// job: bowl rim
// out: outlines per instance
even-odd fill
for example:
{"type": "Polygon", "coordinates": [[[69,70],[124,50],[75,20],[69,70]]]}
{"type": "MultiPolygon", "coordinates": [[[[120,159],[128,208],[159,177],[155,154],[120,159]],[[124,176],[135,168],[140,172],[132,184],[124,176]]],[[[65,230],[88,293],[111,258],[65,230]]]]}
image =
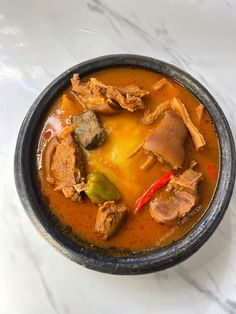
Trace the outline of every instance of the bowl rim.
{"type": "Polygon", "coordinates": [[[102,272],[113,274],[142,274],[162,270],[175,265],[186,259],[196,252],[210,237],[218,226],[224,215],[229,203],[232,194],[235,181],[235,149],[233,137],[227,119],[217,102],[205,87],[189,74],[173,65],[160,60],[145,56],[129,54],[113,54],[91,59],[71,67],[56,78],[44,89],[31,106],[22,123],[17,140],[14,159],[14,172],[17,191],[22,204],[31,220],[39,231],[53,246],[70,259],[88,268],[102,272]],[[34,188],[32,182],[32,167],[29,165],[31,148],[37,144],[34,137],[38,122],[50,107],[50,101],[54,98],[68,85],[72,74],[76,72],[80,73],[81,77],[105,68],[119,66],[130,66],[142,68],[166,75],[189,90],[205,105],[215,124],[218,135],[220,147],[220,173],[216,190],[212,202],[203,216],[195,226],[183,237],[174,243],[141,256],[121,257],[103,256],[73,244],[62,235],[56,233],[42,214],[34,197],[34,188]]]}

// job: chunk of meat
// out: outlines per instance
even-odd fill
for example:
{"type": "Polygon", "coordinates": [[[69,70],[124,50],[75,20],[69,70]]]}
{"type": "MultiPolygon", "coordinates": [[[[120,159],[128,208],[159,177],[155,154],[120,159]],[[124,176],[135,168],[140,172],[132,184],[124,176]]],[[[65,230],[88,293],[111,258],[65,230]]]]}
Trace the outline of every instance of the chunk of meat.
{"type": "Polygon", "coordinates": [[[119,107],[111,100],[106,98],[104,94],[104,91],[106,86],[101,83],[95,79],[89,79],[91,80],[87,83],[81,83],[78,74],[74,74],[71,80],[72,88],[73,91],[76,92],[77,96],[79,100],[83,105],[86,109],[90,109],[98,113],[109,114],[107,115],[114,114],[118,112],[119,112],[119,107]]]}
{"type": "Polygon", "coordinates": [[[113,201],[108,201],[104,203],[102,204],[104,205],[99,206],[97,213],[95,225],[95,231],[101,235],[104,240],[108,239],[109,238],[119,229],[121,225],[124,221],[129,211],[125,204],[117,204],[113,201]]]}
{"type": "Polygon", "coordinates": [[[187,134],[187,130],[182,120],[173,110],[168,110],[161,121],[154,130],[152,134],[145,140],[143,147],[146,150],[151,151],[155,155],[162,158],[166,162],[168,163],[175,169],[181,168],[185,157],[184,145],[187,134]]]}
{"type": "Polygon", "coordinates": [[[81,196],[74,187],[77,184],[81,182],[82,178],[85,174],[82,157],[82,152],[78,146],[77,148],[72,136],[69,132],[65,137],[63,137],[56,147],[55,152],[52,159],[51,170],[54,180],[55,190],[61,190],[65,196],[65,197],[70,198],[75,201],[81,201],[81,196]]]}
{"type": "Polygon", "coordinates": [[[150,204],[150,211],[151,215],[157,222],[164,223],[170,223],[176,220],[177,218],[185,216],[198,202],[199,198],[197,188],[199,183],[203,178],[202,173],[197,172],[191,169],[187,169],[189,170],[184,171],[180,176],[172,178],[169,184],[173,188],[160,194],[150,204]]]}
{"type": "Polygon", "coordinates": [[[145,109],[145,106],[140,96],[135,96],[131,94],[127,93],[128,94],[122,94],[117,87],[109,86],[107,89],[107,97],[113,100],[118,103],[121,107],[131,112],[132,112],[138,109],[145,109]]]}
{"type": "Polygon", "coordinates": [[[174,97],[172,101],[172,107],[183,120],[191,135],[196,150],[198,150],[204,146],[207,145],[203,136],[196,127],[191,120],[185,106],[178,98],[174,97]]]}
{"type": "Polygon", "coordinates": [[[78,74],[74,74],[74,75],[71,81],[72,85],[72,90],[76,92],[80,101],[87,109],[91,109],[96,112],[107,114],[113,114],[118,112],[121,107],[128,110],[132,112],[138,109],[144,109],[145,107],[143,102],[141,98],[149,93],[135,85],[131,85],[126,87],[122,87],[108,86],[102,83],[95,78],[91,78],[87,83],[82,83],[80,82],[78,74]]]}
{"type": "Polygon", "coordinates": [[[75,134],[75,138],[77,142],[87,149],[92,149],[100,145],[104,142],[106,136],[105,135],[105,131],[98,119],[96,115],[92,110],[89,110],[79,115],[73,116],[71,119],[72,126],[75,134]]]}
{"type": "Polygon", "coordinates": [[[174,198],[167,201],[164,201],[160,202],[156,197],[150,204],[150,211],[152,218],[154,218],[157,222],[162,223],[168,223],[174,221],[178,216],[178,211],[176,207],[175,206],[174,198]]]}
{"type": "Polygon", "coordinates": [[[155,109],[156,110],[150,111],[150,109],[149,108],[144,111],[144,114],[142,120],[143,124],[149,125],[150,124],[154,123],[163,112],[170,108],[170,101],[168,100],[158,105],[155,109]]]}
{"type": "Polygon", "coordinates": [[[202,179],[202,173],[195,171],[191,169],[187,169],[187,170],[183,172],[184,173],[177,177],[176,176],[171,179],[170,184],[176,189],[181,188],[195,193],[195,190],[196,192],[198,182],[202,179]]]}

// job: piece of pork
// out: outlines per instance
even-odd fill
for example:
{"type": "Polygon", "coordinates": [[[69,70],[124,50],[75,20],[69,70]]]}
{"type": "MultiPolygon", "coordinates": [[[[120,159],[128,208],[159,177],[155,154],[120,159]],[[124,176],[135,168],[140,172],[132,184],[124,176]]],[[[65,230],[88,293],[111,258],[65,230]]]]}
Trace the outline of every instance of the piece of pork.
{"type": "Polygon", "coordinates": [[[104,141],[106,137],[105,131],[99,120],[95,113],[91,110],[88,110],[79,115],[73,116],[72,115],[71,122],[74,132],[76,141],[81,145],[87,150],[95,148],[101,145],[104,141]]]}
{"type": "Polygon", "coordinates": [[[86,109],[91,109],[96,112],[106,114],[113,114],[118,112],[122,108],[126,109],[132,112],[138,109],[144,109],[145,107],[143,102],[141,98],[149,93],[148,92],[139,88],[138,86],[134,85],[130,85],[126,87],[122,87],[108,86],[102,83],[95,78],[91,78],[87,83],[81,83],[78,74],[74,74],[71,80],[72,86],[72,90],[76,92],[79,99],[86,109]]]}
{"type": "Polygon", "coordinates": [[[113,201],[108,201],[99,206],[97,213],[95,225],[95,231],[101,235],[104,240],[108,239],[109,238],[116,232],[117,232],[120,227],[126,218],[129,211],[125,204],[117,204],[113,201]]]}
{"type": "Polygon", "coordinates": [[[185,106],[178,98],[174,97],[172,101],[172,107],[182,119],[183,120],[191,135],[196,150],[198,150],[204,146],[207,145],[203,136],[196,127],[191,120],[185,106]]]}
{"type": "Polygon", "coordinates": [[[159,194],[150,204],[150,211],[151,215],[157,222],[164,223],[171,223],[177,219],[177,218],[185,216],[198,202],[199,198],[197,188],[199,183],[203,178],[202,173],[195,171],[191,169],[188,169],[179,176],[178,177],[174,176],[169,183],[173,188],[168,192],[165,191],[159,194]]]}
{"type": "Polygon", "coordinates": [[[198,183],[202,178],[202,173],[195,171],[191,168],[186,170],[179,176],[176,176],[171,179],[170,184],[176,189],[183,189],[188,190],[194,193],[196,192],[198,183]]]}
{"type": "Polygon", "coordinates": [[[54,179],[55,190],[61,190],[65,196],[65,197],[70,198],[74,201],[81,201],[81,196],[74,187],[76,184],[80,183],[84,176],[85,176],[85,172],[83,158],[83,154],[80,147],[76,145],[73,138],[71,132],[66,135],[64,133],[63,137],[57,145],[55,149],[55,152],[52,158],[51,173],[54,179]]]}
{"type": "Polygon", "coordinates": [[[162,158],[166,162],[168,163],[175,169],[181,168],[185,157],[185,152],[184,145],[187,134],[187,130],[181,118],[172,110],[167,110],[163,118],[157,126],[152,133],[145,141],[143,145],[144,149],[151,152],[158,157],[162,158]]]}

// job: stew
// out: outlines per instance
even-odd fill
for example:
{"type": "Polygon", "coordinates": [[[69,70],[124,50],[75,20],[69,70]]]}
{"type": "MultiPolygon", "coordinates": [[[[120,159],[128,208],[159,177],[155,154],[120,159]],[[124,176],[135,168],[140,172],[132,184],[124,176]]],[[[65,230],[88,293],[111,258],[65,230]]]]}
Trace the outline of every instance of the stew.
{"type": "Polygon", "coordinates": [[[134,249],[142,249],[166,245],[182,237],[196,224],[207,209],[214,195],[219,173],[219,162],[220,154],[218,140],[214,124],[205,107],[189,91],[172,80],[157,73],[138,68],[126,67],[117,67],[102,70],[82,79],[75,73],[71,79],[71,84],[52,104],[43,124],[38,147],[38,171],[42,192],[51,210],[63,224],[72,228],[73,232],[92,244],[107,248],[134,249]]]}

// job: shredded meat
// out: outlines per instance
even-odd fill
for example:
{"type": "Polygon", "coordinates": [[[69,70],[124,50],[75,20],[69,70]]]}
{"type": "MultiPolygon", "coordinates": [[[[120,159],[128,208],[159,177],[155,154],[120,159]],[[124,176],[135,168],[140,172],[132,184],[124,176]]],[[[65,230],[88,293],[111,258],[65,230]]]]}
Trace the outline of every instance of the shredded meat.
{"type": "Polygon", "coordinates": [[[172,103],[172,107],[178,114],[183,120],[191,135],[196,150],[198,150],[202,147],[206,145],[206,144],[205,140],[203,136],[196,127],[191,120],[185,106],[178,98],[174,97],[172,103]]]}
{"type": "Polygon", "coordinates": [[[168,191],[163,192],[164,196],[160,193],[157,198],[153,200],[150,204],[150,211],[151,215],[157,222],[166,223],[170,223],[176,220],[177,218],[182,217],[188,213],[198,202],[199,198],[197,189],[199,181],[203,179],[202,173],[197,172],[191,169],[187,169],[189,170],[184,171],[180,176],[172,178],[168,186],[168,191]]]}
{"type": "Polygon", "coordinates": [[[142,120],[143,124],[149,125],[150,124],[154,123],[162,113],[166,110],[170,108],[170,102],[169,100],[159,104],[152,112],[148,107],[144,112],[144,114],[142,120]]]}
{"type": "Polygon", "coordinates": [[[97,215],[95,225],[95,231],[100,234],[103,238],[105,240],[109,238],[119,229],[121,225],[124,221],[129,211],[125,204],[117,204],[113,201],[107,201],[98,208],[97,215]]]}
{"type": "Polygon", "coordinates": [[[80,183],[84,174],[83,162],[82,157],[82,153],[79,147],[77,147],[70,132],[69,134],[66,130],[60,134],[64,134],[63,135],[60,141],[55,148],[55,152],[52,158],[51,168],[51,172],[54,178],[55,190],[61,190],[65,196],[65,197],[70,198],[75,201],[81,201],[81,196],[74,187],[76,184],[80,183]]]}
{"type": "Polygon", "coordinates": [[[79,99],[86,109],[90,109],[96,112],[106,114],[112,114],[117,113],[120,109],[120,107],[132,112],[138,109],[144,109],[145,107],[143,102],[141,98],[149,93],[148,92],[139,88],[139,87],[135,85],[131,85],[126,87],[122,87],[108,86],[102,83],[95,78],[91,78],[87,83],[81,83],[78,74],[74,74],[71,80],[72,86],[72,90],[76,92],[79,99]]]}
{"type": "Polygon", "coordinates": [[[143,148],[148,151],[150,151],[160,159],[160,158],[171,165],[175,170],[181,167],[185,157],[184,143],[187,135],[187,130],[181,118],[172,110],[166,112],[163,118],[154,130],[152,134],[148,137],[144,143],[143,148]]]}

